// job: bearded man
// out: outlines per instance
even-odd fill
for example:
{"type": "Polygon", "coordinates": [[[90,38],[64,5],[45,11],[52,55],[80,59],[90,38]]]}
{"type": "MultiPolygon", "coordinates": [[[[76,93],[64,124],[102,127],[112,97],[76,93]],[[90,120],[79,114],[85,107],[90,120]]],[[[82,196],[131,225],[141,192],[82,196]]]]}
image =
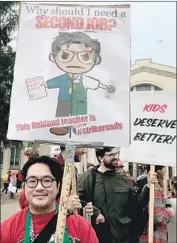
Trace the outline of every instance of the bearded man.
{"type": "Polygon", "coordinates": [[[92,220],[92,224],[97,234],[100,243],[132,243],[136,242],[136,236],[133,228],[136,211],[136,193],[132,185],[131,185],[128,177],[121,173],[116,172],[115,160],[117,153],[115,148],[111,147],[103,147],[105,148],[96,150],[96,154],[99,164],[95,169],[89,170],[82,174],[78,178],[78,193],[80,197],[81,201],[92,202],[94,209],[92,220]]]}

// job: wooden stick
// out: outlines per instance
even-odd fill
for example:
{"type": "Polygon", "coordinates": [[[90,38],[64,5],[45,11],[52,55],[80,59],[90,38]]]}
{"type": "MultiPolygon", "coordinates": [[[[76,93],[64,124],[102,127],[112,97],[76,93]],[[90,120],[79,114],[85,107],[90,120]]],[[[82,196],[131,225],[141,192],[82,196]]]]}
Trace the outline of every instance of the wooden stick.
{"type": "Polygon", "coordinates": [[[72,183],[71,181],[72,189],[71,194],[73,195],[77,195],[77,191],[76,182],[76,178],[75,167],[73,164],[72,177],[72,183]]]}
{"type": "Polygon", "coordinates": [[[167,198],[168,196],[168,187],[169,173],[169,167],[166,167],[166,172],[164,176],[163,187],[164,185],[164,197],[167,198]]]}
{"type": "Polygon", "coordinates": [[[84,149],[84,153],[83,156],[82,154],[83,158],[84,172],[87,171],[87,148],[84,149]]]}
{"type": "MultiPolygon", "coordinates": [[[[72,177],[71,183],[72,187],[71,194],[73,195],[77,195],[77,187],[76,178],[75,167],[73,164],[72,177]]],[[[76,214],[78,213],[77,209],[73,212],[76,214]]]]}
{"type": "Polygon", "coordinates": [[[76,147],[72,146],[67,145],[66,148],[66,160],[65,162],[63,180],[61,193],[60,200],[60,204],[57,222],[55,238],[55,243],[63,243],[65,228],[66,221],[67,211],[68,200],[70,195],[71,184],[73,169],[74,160],[75,148],[76,147]]]}
{"type": "MultiPolygon", "coordinates": [[[[82,159],[84,167],[84,172],[87,171],[87,166],[88,154],[88,150],[86,147],[84,150],[84,154],[82,155],[82,159]]],[[[88,213],[86,213],[85,206],[83,209],[83,217],[89,221],[91,224],[91,215],[90,217],[88,213]]]]}
{"type": "MultiPolygon", "coordinates": [[[[155,185],[152,183],[150,183],[150,187],[149,190],[150,188],[149,199],[149,223],[148,238],[148,240],[149,238],[148,243],[153,243],[153,239],[154,225],[154,193],[155,185]]],[[[150,175],[154,173],[155,171],[155,166],[153,165],[151,165],[150,170],[150,175]]]]}

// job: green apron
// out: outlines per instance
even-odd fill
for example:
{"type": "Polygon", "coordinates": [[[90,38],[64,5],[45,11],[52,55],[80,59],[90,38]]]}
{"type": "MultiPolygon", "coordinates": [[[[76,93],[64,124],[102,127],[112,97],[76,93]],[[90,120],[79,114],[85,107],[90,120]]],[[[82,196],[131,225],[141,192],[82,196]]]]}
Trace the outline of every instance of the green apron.
{"type": "MultiPolygon", "coordinates": [[[[31,221],[32,219],[30,210],[28,210],[26,220],[25,230],[25,234],[24,243],[32,243],[31,240],[30,234],[31,230],[31,221]]],[[[63,243],[70,243],[69,234],[68,236],[68,232],[65,228],[65,231],[63,243]]],[[[58,205],[57,204],[56,209],[57,213],[59,209],[58,205]]],[[[54,242],[55,241],[51,242],[54,243],[54,242]]]]}

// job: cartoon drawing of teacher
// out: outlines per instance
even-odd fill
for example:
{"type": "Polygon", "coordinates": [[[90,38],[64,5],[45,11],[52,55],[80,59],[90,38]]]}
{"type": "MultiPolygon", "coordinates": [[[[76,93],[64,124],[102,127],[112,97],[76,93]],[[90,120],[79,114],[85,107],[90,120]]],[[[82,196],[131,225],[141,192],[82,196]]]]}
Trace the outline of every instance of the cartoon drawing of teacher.
{"type": "MultiPolygon", "coordinates": [[[[54,40],[52,44],[52,49],[49,58],[50,61],[56,64],[57,67],[64,72],[64,74],[51,79],[46,82],[45,85],[48,89],[52,89],[59,88],[58,103],[56,113],[56,117],[64,117],[82,115],[87,114],[87,93],[88,89],[92,90],[103,89],[109,93],[115,93],[115,87],[111,85],[106,85],[102,83],[96,78],[84,75],[93,69],[97,65],[101,63],[101,58],[100,54],[101,50],[101,45],[99,41],[82,32],[73,32],[69,33],[65,32],[60,32],[54,40]]],[[[50,133],[57,135],[66,135],[69,131],[69,127],[60,128],[58,127],[54,127],[50,129],[50,133]]]]}

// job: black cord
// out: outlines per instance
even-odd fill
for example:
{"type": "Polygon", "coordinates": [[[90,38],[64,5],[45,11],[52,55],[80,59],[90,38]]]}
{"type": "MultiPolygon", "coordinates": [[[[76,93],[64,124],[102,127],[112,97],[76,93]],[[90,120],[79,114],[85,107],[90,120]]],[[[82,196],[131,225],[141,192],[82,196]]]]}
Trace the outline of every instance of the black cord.
{"type": "MultiPolygon", "coordinates": [[[[72,117],[72,113],[73,99],[73,93],[74,79],[74,74],[72,74],[72,78],[71,89],[71,115],[72,117]]],[[[72,126],[70,126],[69,133],[69,138],[71,138],[72,128],[72,126]]]]}

